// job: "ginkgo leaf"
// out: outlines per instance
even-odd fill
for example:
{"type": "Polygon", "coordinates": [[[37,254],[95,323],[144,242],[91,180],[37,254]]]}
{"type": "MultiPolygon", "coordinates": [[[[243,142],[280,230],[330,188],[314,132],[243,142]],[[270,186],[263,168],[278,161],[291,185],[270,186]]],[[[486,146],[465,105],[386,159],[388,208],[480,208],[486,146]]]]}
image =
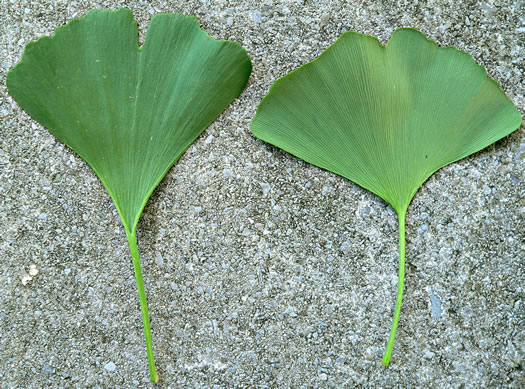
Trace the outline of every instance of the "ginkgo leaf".
{"type": "Polygon", "coordinates": [[[126,230],[135,269],[143,315],[151,379],[156,380],[151,343],[146,300],[141,276],[136,237],[137,223],[148,198],[169,169],[187,148],[243,90],[251,72],[251,62],[245,50],[235,42],[214,40],[200,28],[196,18],[179,14],[159,14],[152,18],[143,46],[139,48],[137,25],[130,10],[122,8],[115,11],[92,10],[83,17],[58,28],[52,37],[44,37],[27,45],[21,61],[8,73],[7,82],[9,93],[26,112],[77,153],[92,167],[112,197],[126,230]]]}
{"type": "Polygon", "coordinates": [[[400,242],[400,261],[398,293],[392,328],[383,363],[389,363],[400,313],[403,292],[405,249],[405,216],[409,203],[420,186],[438,169],[484,148],[520,127],[521,115],[495,82],[487,77],[485,70],[468,54],[451,47],[440,48],[417,30],[403,28],[395,31],[387,45],[383,47],[376,38],[354,32],[346,32],[316,59],[276,81],[260,104],[251,126],[254,135],[306,161],[347,178],[381,197],[395,209],[399,218],[400,242]]]}

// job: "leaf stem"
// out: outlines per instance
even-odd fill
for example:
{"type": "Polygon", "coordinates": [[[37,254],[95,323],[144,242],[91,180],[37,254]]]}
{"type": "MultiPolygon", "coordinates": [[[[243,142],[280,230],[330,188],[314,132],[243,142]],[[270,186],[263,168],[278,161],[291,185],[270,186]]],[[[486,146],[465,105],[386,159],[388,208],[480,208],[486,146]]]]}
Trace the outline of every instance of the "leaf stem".
{"type": "Polygon", "coordinates": [[[398,325],[401,310],[404,286],[405,264],[405,219],[406,211],[398,212],[399,226],[399,266],[398,281],[397,296],[394,314],[393,321],[387,346],[382,362],[385,367],[389,365],[394,346],[396,333],[398,325]]]}
{"type": "Polygon", "coordinates": [[[149,318],[147,302],[141,270],[141,264],[135,234],[128,234],[128,241],[133,263],[137,285],[141,309],[144,328],[144,332],[146,344],[148,364],[149,364],[150,380],[153,382],[158,382],[158,376],[156,372],[153,352],[149,318]]]}

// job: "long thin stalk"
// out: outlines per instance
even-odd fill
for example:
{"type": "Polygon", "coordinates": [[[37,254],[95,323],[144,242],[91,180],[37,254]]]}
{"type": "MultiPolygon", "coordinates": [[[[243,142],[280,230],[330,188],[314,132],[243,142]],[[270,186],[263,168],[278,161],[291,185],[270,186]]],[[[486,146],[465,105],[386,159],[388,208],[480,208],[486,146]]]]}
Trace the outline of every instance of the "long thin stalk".
{"type": "Polygon", "coordinates": [[[128,240],[134,268],[138,291],[143,320],[145,340],[146,341],[147,357],[149,366],[150,378],[151,382],[158,382],[159,378],[156,372],[153,352],[149,318],[147,302],[141,270],[141,265],[135,234],[128,234],[128,240]]]}
{"type": "Polygon", "coordinates": [[[387,346],[382,362],[386,367],[390,362],[391,357],[393,350],[395,341],[395,337],[398,325],[401,310],[404,286],[405,264],[405,217],[406,211],[398,213],[399,225],[399,264],[398,283],[397,296],[394,314],[393,321],[387,346]]]}

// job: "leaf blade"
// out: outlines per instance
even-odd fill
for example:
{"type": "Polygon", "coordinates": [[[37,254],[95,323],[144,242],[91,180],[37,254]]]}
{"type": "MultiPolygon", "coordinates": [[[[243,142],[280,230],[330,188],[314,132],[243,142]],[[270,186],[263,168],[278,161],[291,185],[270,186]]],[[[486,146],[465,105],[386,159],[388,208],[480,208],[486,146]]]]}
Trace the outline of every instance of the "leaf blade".
{"type": "Polygon", "coordinates": [[[520,127],[521,116],[496,83],[488,78],[484,70],[467,54],[452,48],[440,48],[417,30],[400,29],[395,31],[386,47],[381,46],[375,38],[352,32],[345,33],[319,57],[276,81],[259,106],[251,127],[255,136],[287,151],[306,161],[345,177],[378,195],[391,204],[396,211],[405,210],[419,187],[438,169],[483,148],[520,127]],[[447,140],[460,132],[461,137],[456,148],[447,148],[447,140]],[[450,95],[446,86],[470,93],[450,95]],[[440,93],[430,93],[429,82],[440,93]],[[469,110],[460,102],[469,99],[469,110]],[[456,97],[448,103],[445,96],[456,97]],[[465,80],[465,72],[470,76],[465,80]]]}
{"type": "Polygon", "coordinates": [[[139,51],[137,25],[129,9],[121,8],[115,11],[94,10],[58,29],[52,37],[45,37],[29,44],[21,60],[8,74],[7,81],[9,92],[24,110],[83,158],[96,172],[114,201],[127,232],[134,235],[140,215],[152,192],[170,168],[189,146],[244,89],[251,71],[251,62],[244,49],[234,42],[214,40],[201,30],[195,18],[176,14],[160,14],[153,17],[143,46],[139,51]],[[177,78],[174,70],[186,67],[186,76],[190,71],[198,76],[177,78]],[[182,110],[174,104],[165,104],[165,97],[184,102],[182,110]],[[198,101],[203,109],[192,109],[192,101],[198,101]],[[157,91],[159,98],[152,98],[157,91]]]}

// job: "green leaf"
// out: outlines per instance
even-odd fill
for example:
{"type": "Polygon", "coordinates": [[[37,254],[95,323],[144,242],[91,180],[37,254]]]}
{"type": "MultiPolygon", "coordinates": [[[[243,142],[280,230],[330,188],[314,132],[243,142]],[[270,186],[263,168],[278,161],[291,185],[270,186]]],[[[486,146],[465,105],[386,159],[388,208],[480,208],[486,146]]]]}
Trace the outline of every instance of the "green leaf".
{"type": "Polygon", "coordinates": [[[398,212],[400,227],[400,272],[396,308],[391,335],[383,363],[389,363],[399,316],[403,289],[405,245],[404,222],[408,205],[420,186],[438,169],[484,148],[520,127],[521,115],[495,82],[487,77],[484,69],[476,64],[471,56],[452,47],[441,48],[415,29],[399,29],[394,32],[387,46],[383,47],[376,38],[353,32],[346,32],[316,59],[276,81],[259,106],[251,127],[255,136],[289,152],[306,161],[347,178],[381,197],[398,212]]]}
{"type": "MultiPolygon", "coordinates": [[[[143,46],[139,49],[137,25],[130,10],[121,8],[116,11],[92,10],[83,17],[58,28],[52,37],[44,37],[27,45],[21,61],[7,74],[8,91],[24,110],[88,162],[106,187],[118,210],[127,233],[134,262],[141,301],[145,304],[136,240],[137,223],[148,198],[169,169],[187,148],[243,90],[251,72],[251,62],[244,49],[234,42],[214,40],[201,30],[195,18],[178,14],[159,14],[152,18],[143,46]]],[[[143,305],[144,322],[148,333],[147,306],[143,305]]],[[[153,359],[152,352],[148,350],[151,368],[153,359]]],[[[157,379],[153,368],[150,373],[153,379],[157,379]]]]}

